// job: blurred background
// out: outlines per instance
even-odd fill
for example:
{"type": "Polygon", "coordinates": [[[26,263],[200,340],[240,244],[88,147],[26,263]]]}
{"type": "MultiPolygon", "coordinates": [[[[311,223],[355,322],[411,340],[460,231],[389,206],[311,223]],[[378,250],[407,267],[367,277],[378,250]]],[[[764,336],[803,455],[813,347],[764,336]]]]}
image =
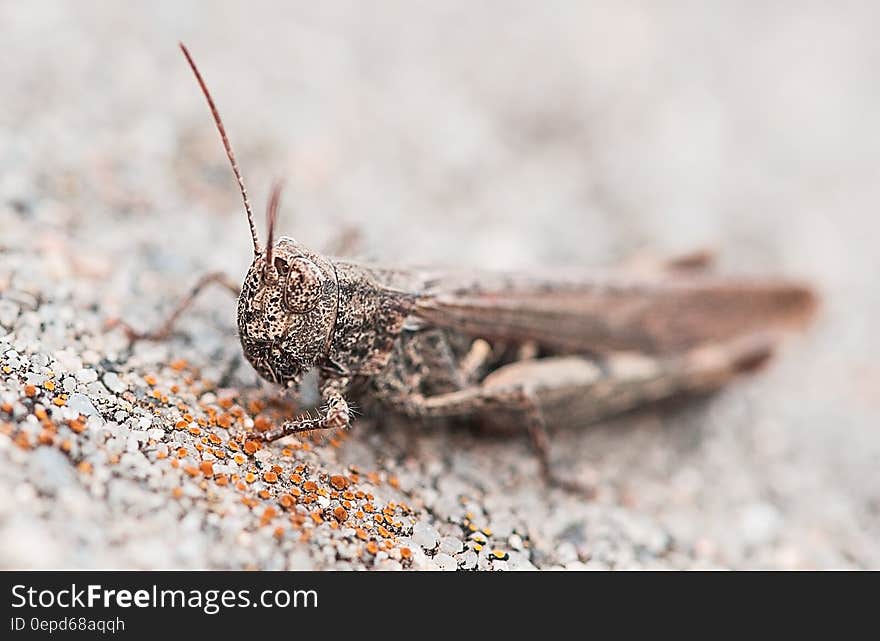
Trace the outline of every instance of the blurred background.
{"type": "MultiPolygon", "coordinates": [[[[32,281],[42,294],[68,294],[82,317],[123,315],[147,325],[201,273],[222,268],[239,279],[250,263],[250,240],[237,190],[202,96],[176,45],[187,43],[220,108],[256,209],[261,213],[273,178],[287,179],[280,230],[315,248],[326,246],[341,226],[354,226],[363,234],[363,253],[380,260],[512,269],[613,264],[637,254],[664,255],[708,247],[717,251],[724,271],[789,274],[814,282],[825,300],[818,321],[805,336],[792,339],[771,369],[703,406],[666,416],[640,416],[557,437],[553,447],[558,464],[601,485],[598,501],[585,507],[561,493],[534,497],[536,480],[526,478],[528,501],[507,487],[503,504],[531,527],[535,566],[876,567],[880,562],[880,340],[879,252],[880,134],[878,7],[870,2],[697,3],[579,2],[174,2],[0,2],[2,104],[0,114],[0,276],[32,281]],[[646,561],[630,522],[673,540],[646,561]]],[[[474,461],[504,466],[527,455],[527,446],[441,433],[419,436],[438,462],[432,492],[460,492],[435,483],[443,475],[478,488],[488,514],[494,490],[479,480],[474,461]]],[[[207,355],[235,349],[230,301],[217,294],[183,325],[191,332],[206,327],[207,355]]],[[[122,546],[98,552],[97,541],[77,544],[74,564],[151,565],[122,546]]],[[[53,531],[45,512],[13,516],[8,506],[0,527],[7,543],[25,531],[53,531]]],[[[18,548],[5,565],[39,565],[30,548],[18,548]]],[[[29,468],[10,464],[5,483],[17,488],[29,468]]],[[[209,564],[197,557],[169,564],[209,564]]]]}

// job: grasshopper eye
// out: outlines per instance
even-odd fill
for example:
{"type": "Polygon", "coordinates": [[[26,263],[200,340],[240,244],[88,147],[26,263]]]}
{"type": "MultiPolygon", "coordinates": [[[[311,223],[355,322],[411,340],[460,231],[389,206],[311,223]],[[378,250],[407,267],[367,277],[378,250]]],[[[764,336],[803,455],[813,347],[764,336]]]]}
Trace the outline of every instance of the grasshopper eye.
{"type": "Polygon", "coordinates": [[[284,294],[284,301],[286,308],[295,313],[304,313],[309,311],[317,305],[321,297],[323,276],[318,266],[306,258],[298,257],[289,263],[289,272],[284,294]]]}

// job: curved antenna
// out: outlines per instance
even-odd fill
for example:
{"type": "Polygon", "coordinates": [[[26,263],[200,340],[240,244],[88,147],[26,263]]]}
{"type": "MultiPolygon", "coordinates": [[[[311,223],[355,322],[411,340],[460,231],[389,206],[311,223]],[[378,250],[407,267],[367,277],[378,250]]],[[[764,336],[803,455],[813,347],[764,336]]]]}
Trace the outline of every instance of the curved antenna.
{"type": "Polygon", "coordinates": [[[179,45],[196,78],[207,101],[217,128],[220,134],[226,153],[239,186],[245,207],[254,247],[254,255],[256,256],[260,253],[260,249],[253,215],[244,182],[223,124],[218,111],[210,93],[195,63],[185,45],[181,41],[179,45]]]}
{"type": "Polygon", "coordinates": [[[267,271],[273,270],[272,258],[274,238],[274,234],[280,203],[280,198],[283,187],[283,181],[277,180],[272,187],[267,207],[267,221],[268,237],[266,249],[266,259],[264,269],[264,277],[267,271]]]}

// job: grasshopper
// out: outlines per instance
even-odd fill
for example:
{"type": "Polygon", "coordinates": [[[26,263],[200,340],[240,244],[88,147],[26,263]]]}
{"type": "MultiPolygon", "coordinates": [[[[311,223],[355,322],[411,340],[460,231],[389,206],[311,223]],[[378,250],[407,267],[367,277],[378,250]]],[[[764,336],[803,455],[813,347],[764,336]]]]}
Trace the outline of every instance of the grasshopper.
{"type": "Polygon", "coordinates": [[[273,188],[267,210],[268,242],[261,247],[244,182],[213,98],[185,45],[181,48],[206,99],[240,189],[253,242],[254,258],[240,289],[222,274],[208,274],[157,331],[139,334],[123,323],[131,340],[167,338],[177,317],[209,283],[219,283],[238,295],[238,330],[244,356],[262,377],[285,388],[298,388],[306,372],[317,370],[322,406],[317,414],[305,413],[265,432],[246,434],[246,438],[269,441],[305,431],[348,427],[354,419],[351,402],[418,419],[473,419],[493,429],[518,430],[530,434],[547,478],[552,478],[545,427],[579,426],[673,396],[714,391],[739,374],[756,368],[769,357],[783,330],[798,327],[810,318],[818,300],[807,285],[783,279],[722,277],[711,273],[706,255],[697,255],[657,265],[650,273],[631,271],[552,274],[502,274],[436,269],[397,268],[326,256],[288,237],[274,238],[281,193],[280,184],[273,188]]]}

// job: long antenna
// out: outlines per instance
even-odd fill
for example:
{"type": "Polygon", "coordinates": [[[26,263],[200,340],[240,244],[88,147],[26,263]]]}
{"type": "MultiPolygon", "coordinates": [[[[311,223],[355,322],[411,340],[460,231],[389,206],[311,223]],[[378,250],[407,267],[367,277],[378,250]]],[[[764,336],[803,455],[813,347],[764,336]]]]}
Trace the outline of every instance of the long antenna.
{"type": "Polygon", "coordinates": [[[280,203],[280,197],[283,186],[283,182],[279,180],[273,184],[267,207],[267,222],[268,236],[265,267],[267,271],[274,270],[274,266],[272,263],[272,257],[274,238],[274,234],[280,203]]]}
{"type": "Polygon", "coordinates": [[[253,241],[255,257],[260,253],[260,249],[253,215],[244,182],[220,116],[210,93],[195,63],[185,45],[181,41],[179,45],[193,72],[209,105],[213,118],[221,137],[226,153],[239,186],[243,200],[253,241]]]}

